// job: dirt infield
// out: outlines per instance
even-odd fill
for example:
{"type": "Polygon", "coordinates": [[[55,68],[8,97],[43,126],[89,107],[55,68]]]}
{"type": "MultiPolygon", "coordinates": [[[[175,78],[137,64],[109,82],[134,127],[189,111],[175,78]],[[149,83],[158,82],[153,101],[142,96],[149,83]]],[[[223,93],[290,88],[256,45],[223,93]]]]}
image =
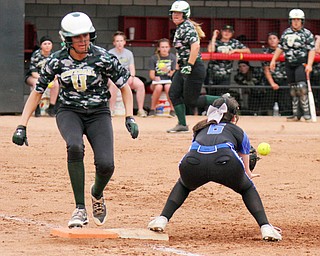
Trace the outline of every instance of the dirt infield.
{"type": "MultiPolygon", "coordinates": [[[[50,236],[50,229],[54,227],[66,227],[68,221],[74,208],[73,197],[66,168],[66,151],[64,142],[57,129],[54,118],[31,118],[28,129],[29,147],[19,147],[11,143],[11,138],[20,116],[0,116],[0,161],[1,165],[0,178],[0,255],[35,255],[39,256],[64,255],[248,255],[320,255],[320,199],[320,123],[287,123],[284,117],[241,117],[238,125],[246,130],[255,148],[262,140],[271,144],[271,153],[258,162],[255,172],[262,175],[254,181],[263,201],[269,221],[283,230],[283,241],[276,243],[263,242],[257,225],[246,209],[239,195],[224,187],[211,183],[191,193],[185,203],[175,214],[166,229],[170,237],[170,242],[158,241],[119,239],[75,239],[59,238],[50,236]]],[[[140,128],[140,137],[133,141],[125,128],[123,117],[115,117],[113,121],[115,133],[115,153],[116,171],[105,192],[109,213],[108,222],[101,228],[141,228],[146,226],[151,217],[159,214],[171,189],[178,178],[178,162],[188,149],[192,134],[168,134],[164,131],[176,124],[176,120],[161,117],[144,119],[136,118],[140,128]]],[[[92,151],[86,140],[86,198],[89,214],[91,214],[89,188],[94,179],[92,151]]],[[[204,117],[190,116],[186,119],[191,127],[204,117]]],[[[88,227],[95,228],[91,218],[88,227]]]]}

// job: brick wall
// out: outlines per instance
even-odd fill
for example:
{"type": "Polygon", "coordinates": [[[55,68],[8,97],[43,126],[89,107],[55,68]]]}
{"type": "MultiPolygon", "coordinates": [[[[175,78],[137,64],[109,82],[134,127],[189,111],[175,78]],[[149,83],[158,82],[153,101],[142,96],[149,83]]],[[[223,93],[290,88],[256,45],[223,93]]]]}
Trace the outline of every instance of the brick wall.
{"type": "MultiPolygon", "coordinates": [[[[98,34],[96,44],[108,49],[112,48],[112,35],[118,28],[118,16],[167,16],[169,8],[173,1],[165,0],[25,0],[25,20],[36,25],[38,33],[38,38],[44,35],[49,35],[53,38],[54,44],[54,49],[59,49],[61,40],[58,35],[61,18],[68,13],[74,11],[82,11],[86,13],[91,17],[98,34]]],[[[320,2],[315,0],[303,1],[241,1],[206,1],[188,0],[193,16],[201,17],[260,18],[283,18],[287,17],[289,10],[293,8],[302,8],[305,12],[307,18],[314,19],[318,18],[318,8],[320,8],[320,2]]],[[[131,47],[128,44],[128,49],[132,50],[135,56],[137,74],[148,78],[148,73],[147,67],[149,57],[154,53],[154,47],[131,47]]]]}

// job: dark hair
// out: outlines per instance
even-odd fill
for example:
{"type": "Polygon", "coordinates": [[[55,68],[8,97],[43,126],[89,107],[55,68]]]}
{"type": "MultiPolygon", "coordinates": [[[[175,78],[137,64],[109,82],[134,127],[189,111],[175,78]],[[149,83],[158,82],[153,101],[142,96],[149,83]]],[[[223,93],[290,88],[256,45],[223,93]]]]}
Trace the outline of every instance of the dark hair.
{"type": "Polygon", "coordinates": [[[46,41],[51,41],[49,42],[53,43],[52,39],[48,36],[42,36],[40,39],[40,47],[42,43],[46,41]]]}
{"type": "Polygon", "coordinates": [[[247,61],[241,60],[238,62],[238,66],[241,64],[245,64],[250,67],[250,63],[247,61]]]}
{"type": "MultiPolygon", "coordinates": [[[[228,108],[228,112],[224,114],[220,122],[230,123],[234,116],[239,114],[238,113],[239,109],[239,104],[236,100],[235,98],[231,97],[224,96],[222,97],[217,99],[213,102],[212,106],[219,108],[225,102],[228,108]]],[[[197,123],[193,128],[194,136],[195,136],[197,132],[198,132],[206,127],[210,126],[212,124],[216,124],[218,123],[214,120],[208,122],[207,119],[206,119],[197,123]]]]}
{"type": "Polygon", "coordinates": [[[279,37],[279,36],[277,32],[269,32],[267,38],[268,38],[273,35],[277,37],[278,39],[279,37]]]}
{"type": "Polygon", "coordinates": [[[125,41],[127,37],[126,36],[124,32],[120,31],[116,31],[113,35],[113,40],[114,42],[114,38],[117,36],[123,36],[123,37],[125,41]]]}

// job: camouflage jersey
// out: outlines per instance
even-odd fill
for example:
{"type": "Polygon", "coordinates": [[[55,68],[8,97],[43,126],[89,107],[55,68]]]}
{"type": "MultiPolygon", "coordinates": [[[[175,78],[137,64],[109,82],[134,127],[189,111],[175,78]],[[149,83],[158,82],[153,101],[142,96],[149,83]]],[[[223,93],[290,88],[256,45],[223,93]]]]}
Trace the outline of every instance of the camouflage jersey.
{"type": "MultiPolygon", "coordinates": [[[[208,63],[208,68],[212,69],[214,73],[214,76],[217,77],[225,79],[230,76],[231,73],[233,69],[233,61],[224,60],[218,61],[213,60],[208,63]]],[[[237,49],[242,49],[247,48],[246,46],[239,41],[235,39],[232,39],[227,42],[222,42],[221,40],[217,40],[215,43],[215,48],[217,53],[227,53],[232,50],[237,49]]]]}
{"type": "MultiPolygon", "coordinates": [[[[283,84],[283,83],[287,78],[285,68],[285,62],[276,62],[275,70],[273,71],[270,70],[271,75],[274,81],[278,84],[283,84]]],[[[264,51],[265,54],[274,54],[275,50],[275,49],[270,48],[266,48],[264,51]]],[[[270,62],[263,62],[262,65],[264,67],[269,66],[270,64],[270,62]]]]}
{"type": "Polygon", "coordinates": [[[299,31],[295,31],[290,27],[285,30],[282,35],[278,47],[284,51],[286,62],[289,62],[291,64],[296,65],[307,62],[308,52],[315,49],[315,45],[314,38],[313,34],[307,29],[303,28],[299,31]]]}
{"type": "Polygon", "coordinates": [[[62,104],[79,107],[90,108],[101,105],[108,100],[110,94],[107,85],[109,77],[115,84],[119,88],[123,87],[130,75],[130,73],[122,66],[114,55],[110,54],[103,48],[90,44],[89,51],[86,58],[81,61],[75,60],[70,56],[67,48],[65,48],[52,54],[49,58],[45,66],[41,71],[35,90],[42,94],[45,90],[49,82],[57,75],[61,87],[59,97],[62,104]]]}
{"type": "Polygon", "coordinates": [[[34,51],[31,57],[30,61],[30,65],[29,70],[27,74],[27,76],[30,76],[32,72],[35,72],[40,73],[41,70],[44,66],[48,57],[45,56],[41,54],[41,49],[37,49],[39,50],[34,51]]]}
{"type": "Polygon", "coordinates": [[[247,85],[249,86],[262,85],[263,76],[263,72],[261,67],[250,67],[250,68],[247,74],[240,73],[238,69],[236,76],[235,74],[234,79],[234,81],[239,85],[247,85]]]}
{"type": "MultiPolygon", "coordinates": [[[[192,44],[196,42],[200,42],[200,40],[195,28],[193,24],[189,20],[185,20],[184,22],[178,25],[174,36],[173,43],[176,50],[177,61],[180,67],[187,63],[188,60],[190,55],[191,45],[192,44]]],[[[199,50],[197,59],[201,59],[201,55],[199,50]]]]}

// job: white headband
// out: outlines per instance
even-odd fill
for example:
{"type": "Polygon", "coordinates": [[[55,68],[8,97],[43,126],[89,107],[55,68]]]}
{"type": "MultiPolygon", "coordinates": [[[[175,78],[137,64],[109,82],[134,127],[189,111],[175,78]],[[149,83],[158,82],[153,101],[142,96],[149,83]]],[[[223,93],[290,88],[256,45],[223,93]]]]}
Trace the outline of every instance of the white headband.
{"type": "Polygon", "coordinates": [[[219,108],[213,107],[214,106],[210,105],[207,112],[208,119],[207,117],[207,122],[214,120],[218,123],[220,122],[224,114],[228,112],[228,108],[226,104],[227,103],[223,103],[219,108]]]}

